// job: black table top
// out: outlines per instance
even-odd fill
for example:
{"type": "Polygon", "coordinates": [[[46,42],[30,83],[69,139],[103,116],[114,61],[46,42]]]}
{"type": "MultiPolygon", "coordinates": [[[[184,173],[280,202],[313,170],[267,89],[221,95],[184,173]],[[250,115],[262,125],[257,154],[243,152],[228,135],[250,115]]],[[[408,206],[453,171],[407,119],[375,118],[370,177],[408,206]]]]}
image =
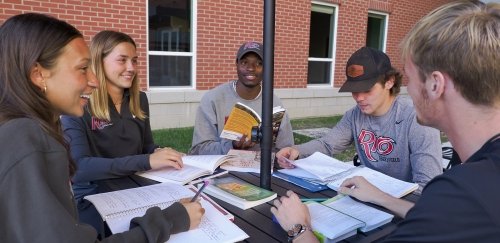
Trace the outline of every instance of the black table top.
{"type": "MultiPolygon", "coordinates": [[[[250,236],[243,242],[287,242],[287,234],[278,224],[272,221],[272,213],[269,211],[272,205],[272,201],[266,203],[246,210],[241,209],[218,199],[213,197],[211,198],[235,216],[234,223],[238,226],[250,236]]],[[[312,192],[280,179],[272,177],[271,186],[271,190],[275,192],[280,196],[285,195],[287,190],[291,190],[298,194],[301,198],[329,198],[334,197],[337,193],[332,190],[326,190],[318,192],[312,192]]],[[[361,232],[340,242],[376,242],[394,230],[401,218],[395,217],[393,221],[381,227],[365,233],[361,232]]],[[[109,190],[118,190],[155,184],[159,182],[135,175],[117,179],[106,180],[106,185],[109,190]]],[[[260,182],[259,174],[255,173],[237,172],[230,172],[229,174],[252,184],[259,186],[260,182]]],[[[411,194],[404,198],[411,201],[416,201],[419,197],[411,194]]],[[[389,211],[375,205],[369,205],[387,212],[389,211]]]]}

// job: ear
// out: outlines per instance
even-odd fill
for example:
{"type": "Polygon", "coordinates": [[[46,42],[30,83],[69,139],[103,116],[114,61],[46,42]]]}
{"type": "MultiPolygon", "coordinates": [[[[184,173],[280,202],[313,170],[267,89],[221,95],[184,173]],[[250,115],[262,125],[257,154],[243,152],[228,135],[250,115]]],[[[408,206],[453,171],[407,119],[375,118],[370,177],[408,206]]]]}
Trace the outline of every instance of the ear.
{"type": "Polygon", "coordinates": [[[45,78],[43,74],[47,70],[45,69],[38,63],[37,63],[31,68],[30,73],[30,78],[33,84],[40,88],[42,91],[46,88],[45,78]]]}
{"type": "Polygon", "coordinates": [[[431,73],[426,81],[426,88],[429,95],[429,98],[434,99],[438,99],[443,95],[445,88],[446,78],[444,74],[439,71],[435,71],[431,73]]]}
{"type": "Polygon", "coordinates": [[[384,87],[386,90],[390,90],[394,85],[395,81],[395,76],[391,76],[389,79],[389,80],[386,81],[384,85],[384,87]]]}

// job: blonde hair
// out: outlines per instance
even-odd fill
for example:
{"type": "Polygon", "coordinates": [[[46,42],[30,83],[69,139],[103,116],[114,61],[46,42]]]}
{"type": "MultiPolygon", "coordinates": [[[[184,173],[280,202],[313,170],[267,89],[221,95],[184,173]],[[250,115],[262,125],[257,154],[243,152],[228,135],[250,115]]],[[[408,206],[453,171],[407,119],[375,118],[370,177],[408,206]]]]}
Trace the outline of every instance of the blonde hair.
{"type": "MultiPolygon", "coordinates": [[[[99,119],[110,121],[109,102],[109,95],[107,91],[107,84],[104,69],[103,59],[119,44],[124,42],[131,43],[136,49],[136,45],[133,39],[127,34],[115,31],[105,30],[95,35],[90,44],[91,60],[91,67],[99,81],[99,86],[92,94],[90,100],[90,110],[92,115],[99,119]]],[[[129,103],[129,109],[134,116],[142,120],[146,118],[145,112],[140,108],[140,93],[139,82],[137,74],[132,81],[132,85],[129,89],[130,98],[129,103]]]]}
{"type": "Polygon", "coordinates": [[[440,71],[450,76],[454,83],[455,88],[461,93],[464,98],[473,104],[480,105],[493,106],[500,101],[499,93],[500,87],[500,4],[496,3],[485,4],[479,1],[472,1],[457,1],[442,6],[434,10],[420,20],[407,35],[401,44],[403,60],[411,60],[416,66],[422,80],[433,71],[440,71]]]}

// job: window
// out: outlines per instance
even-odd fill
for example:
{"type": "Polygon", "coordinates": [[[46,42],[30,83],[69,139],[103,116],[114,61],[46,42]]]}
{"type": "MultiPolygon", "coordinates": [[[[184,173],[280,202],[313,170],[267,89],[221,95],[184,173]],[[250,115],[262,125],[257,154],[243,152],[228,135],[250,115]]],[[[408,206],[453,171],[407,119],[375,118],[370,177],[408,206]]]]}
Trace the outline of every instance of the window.
{"type": "Polygon", "coordinates": [[[148,5],[148,38],[148,66],[149,88],[180,87],[194,87],[192,79],[195,71],[194,62],[194,40],[193,14],[194,12],[192,0],[178,0],[174,1],[156,0],[149,0],[148,5]]]}
{"type": "Polygon", "coordinates": [[[385,14],[373,13],[369,13],[368,15],[366,45],[367,46],[383,51],[385,51],[386,42],[387,24],[387,20],[388,16],[385,14]]]}
{"type": "Polygon", "coordinates": [[[326,84],[331,85],[333,75],[334,57],[333,59],[335,37],[334,35],[336,27],[336,13],[337,9],[334,5],[313,4],[311,9],[310,30],[310,37],[308,65],[308,85],[317,85],[326,84]]]}

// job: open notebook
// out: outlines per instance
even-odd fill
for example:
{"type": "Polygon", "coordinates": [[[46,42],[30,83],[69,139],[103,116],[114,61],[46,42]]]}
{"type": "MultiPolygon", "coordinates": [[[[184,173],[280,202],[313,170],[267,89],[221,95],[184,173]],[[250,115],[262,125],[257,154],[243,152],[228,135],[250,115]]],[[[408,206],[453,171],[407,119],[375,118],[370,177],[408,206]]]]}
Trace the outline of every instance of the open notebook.
{"type": "MultiPolygon", "coordinates": [[[[148,208],[156,206],[162,209],[166,208],[175,202],[183,198],[191,198],[195,194],[192,189],[196,190],[194,186],[185,186],[169,183],[162,183],[149,186],[135,188],[104,193],[87,196],[84,198],[92,202],[103,219],[108,225],[113,234],[123,232],[129,229],[131,218],[143,216],[148,208]]],[[[198,228],[184,232],[172,235],[168,242],[211,242],[215,243],[222,242],[230,242],[241,241],[249,236],[237,226],[221,212],[222,208],[214,202],[210,202],[201,196],[201,203],[205,211],[205,213],[198,228]]]]}

